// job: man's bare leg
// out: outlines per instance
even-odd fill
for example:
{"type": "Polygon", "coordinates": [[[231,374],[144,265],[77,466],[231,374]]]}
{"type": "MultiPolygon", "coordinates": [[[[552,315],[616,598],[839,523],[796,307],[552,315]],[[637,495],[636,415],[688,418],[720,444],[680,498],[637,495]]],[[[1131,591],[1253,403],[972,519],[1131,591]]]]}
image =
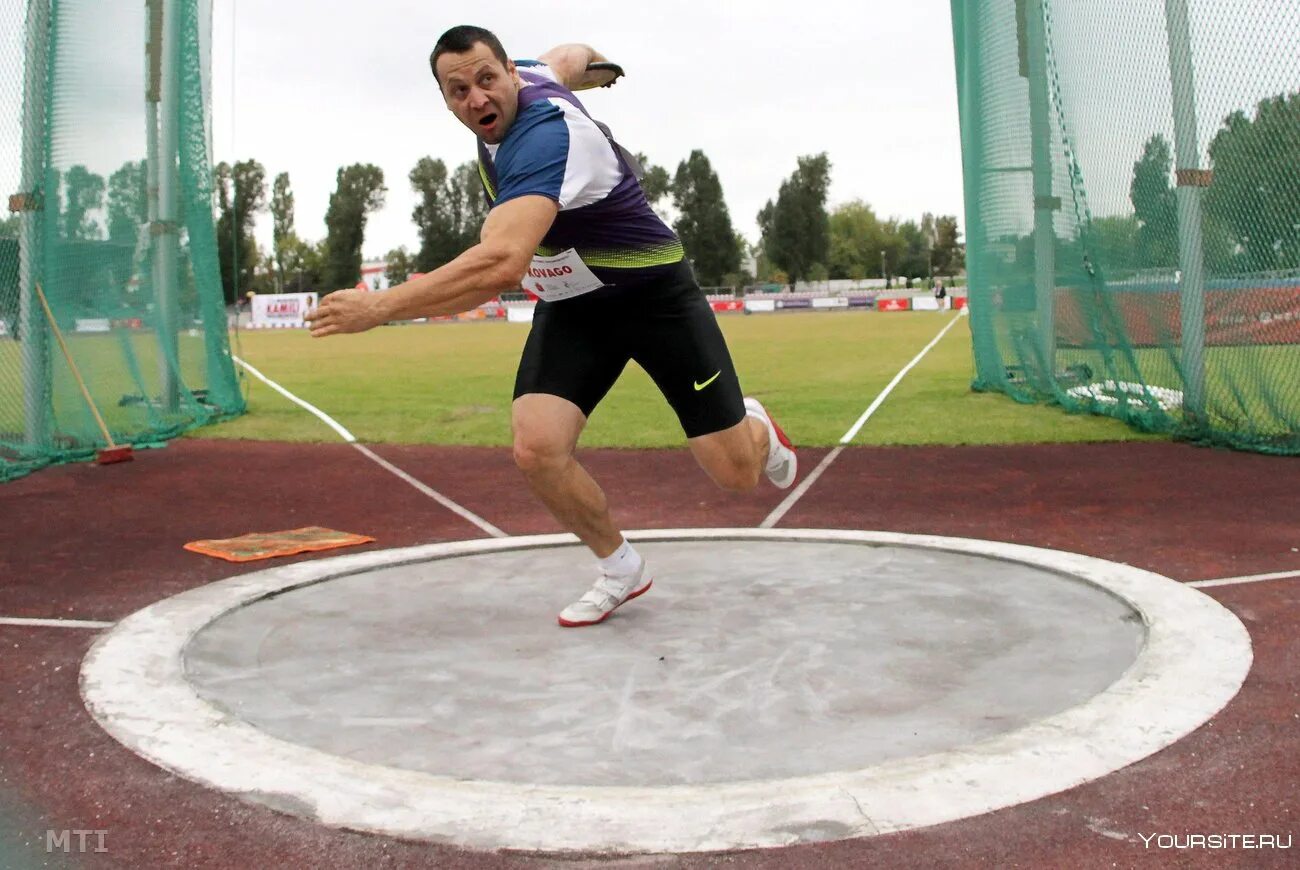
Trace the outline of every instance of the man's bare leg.
{"type": "Polygon", "coordinates": [[[736,425],[728,429],[689,439],[688,444],[698,463],[718,486],[729,491],[745,492],[751,490],[757,485],[768,456],[768,433],[765,425],[755,417],[746,416],[736,425]]]}
{"type": "Polygon", "coordinates": [[[512,422],[514,434],[514,459],[532,490],[563,526],[571,531],[600,558],[609,557],[620,545],[624,538],[611,519],[606,498],[600,487],[574,457],[577,441],[586,423],[586,417],[576,405],[559,397],[546,394],[527,394],[515,400],[512,407],[512,422]]]}
{"type": "Polygon", "coordinates": [[[746,416],[736,425],[724,430],[689,439],[688,443],[695,458],[714,482],[724,489],[741,492],[754,489],[762,472],[778,488],[785,489],[792,485],[797,474],[797,459],[792,446],[772,420],[766,409],[754,398],[745,398],[746,416]]]}
{"type": "Polygon", "coordinates": [[[555,517],[593,551],[599,562],[600,578],[581,598],[561,611],[557,621],[564,627],[590,626],[604,621],[617,607],[649,590],[653,580],[642,558],[613,523],[604,493],[573,455],[586,419],[579,408],[567,400],[545,394],[526,394],[515,401],[512,410],[514,433],[514,458],[534,493],[541,499],[555,517]]]}

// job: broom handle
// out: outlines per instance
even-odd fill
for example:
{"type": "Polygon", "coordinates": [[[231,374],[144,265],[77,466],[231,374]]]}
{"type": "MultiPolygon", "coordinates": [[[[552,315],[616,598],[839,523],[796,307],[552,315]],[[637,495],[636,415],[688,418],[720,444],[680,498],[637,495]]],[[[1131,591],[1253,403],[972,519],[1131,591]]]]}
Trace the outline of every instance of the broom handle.
{"type": "Polygon", "coordinates": [[[106,425],[97,408],[73,360],[72,356],[39,283],[35,283],[34,288],[65,358],[86,401],[110,449],[117,447],[113,440],[106,425]]]}

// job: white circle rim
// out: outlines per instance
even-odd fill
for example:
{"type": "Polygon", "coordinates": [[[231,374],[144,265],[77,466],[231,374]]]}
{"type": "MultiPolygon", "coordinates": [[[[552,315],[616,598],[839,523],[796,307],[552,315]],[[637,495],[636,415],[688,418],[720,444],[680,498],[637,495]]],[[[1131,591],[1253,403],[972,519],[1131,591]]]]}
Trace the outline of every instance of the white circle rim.
{"type": "Polygon", "coordinates": [[[136,612],[105,633],[88,652],[81,671],[81,690],[87,709],[109,734],[142,757],[189,780],[326,825],[476,848],[563,852],[689,852],[784,846],[806,841],[870,836],[957,820],[1054,794],[1123,768],[1181,739],[1221,710],[1238,692],[1253,661],[1249,635],[1238,618],[1208,595],[1161,575],[1096,558],[1053,550],[981,540],[881,532],[832,530],[686,529],[627,532],[634,541],[773,540],[925,548],[1034,565],[1101,588],[1129,604],[1143,619],[1148,635],[1139,656],[1118,680],[1086,702],[1003,735],[940,753],[895,760],[862,769],[764,781],[660,787],[557,786],[463,780],[349,760],[271,736],[202,700],[184,676],[182,650],[203,627],[232,610],[294,588],[384,567],[505,550],[575,545],[570,534],[474,540],[381,551],[292,564],[239,576],[175,595],[136,612]]]}

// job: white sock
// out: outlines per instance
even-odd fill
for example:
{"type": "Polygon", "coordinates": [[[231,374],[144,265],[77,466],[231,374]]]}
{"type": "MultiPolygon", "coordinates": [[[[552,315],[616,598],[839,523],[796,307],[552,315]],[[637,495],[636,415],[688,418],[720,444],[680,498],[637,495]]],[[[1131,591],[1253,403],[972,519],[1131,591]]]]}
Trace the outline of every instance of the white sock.
{"type": "Polygon", "coordinates": [[[625,538],[621,545],[609,556],[598,560],[601,571],[610,576],[628,576],[633,574],[641,568],[642,558],[639,554],[625,538]]]}

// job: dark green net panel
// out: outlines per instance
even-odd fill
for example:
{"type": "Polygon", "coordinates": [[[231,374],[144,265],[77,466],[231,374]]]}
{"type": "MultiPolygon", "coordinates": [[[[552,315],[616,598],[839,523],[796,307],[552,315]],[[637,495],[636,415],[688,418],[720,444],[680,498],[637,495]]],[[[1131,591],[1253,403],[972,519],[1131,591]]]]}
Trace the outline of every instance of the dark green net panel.
{"type": "Polygon", "coordinates": [[[1140,429],[1204,443],[1271,453],[1300,454],[1300,4],[1290,0],[952,0],[964,165],[971,320],[978,390],[1002,391],[1019,402],[1056,402],[1068,411],[1113,415],[1140,429]]]}
{"type": "Polygon", "coordinates": [[[42,290],[69,348],[69,353],[115,443],[157,445],[183,432],[244,411],[227,339],[227,316],[220,283],[213,216],[209,117],[211,0],[0,0],[0,188],[10,208],[0,214],[0,480],[13,478],[48,464],[92,458],[106,442],[38,300],[42,290]]]}

